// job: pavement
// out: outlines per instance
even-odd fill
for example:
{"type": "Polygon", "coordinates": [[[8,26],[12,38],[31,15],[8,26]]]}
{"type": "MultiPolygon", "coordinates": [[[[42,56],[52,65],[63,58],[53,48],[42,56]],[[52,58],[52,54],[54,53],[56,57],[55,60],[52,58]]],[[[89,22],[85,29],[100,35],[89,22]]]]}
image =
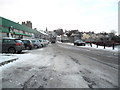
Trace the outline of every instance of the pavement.
{"type": "Polygon", "coordinates": [[[14,55],[10,54],[11,55],[7,54],[0,54],[0,66],[1,66],[14,61],[18,59],[19,58],[14,55]]]}

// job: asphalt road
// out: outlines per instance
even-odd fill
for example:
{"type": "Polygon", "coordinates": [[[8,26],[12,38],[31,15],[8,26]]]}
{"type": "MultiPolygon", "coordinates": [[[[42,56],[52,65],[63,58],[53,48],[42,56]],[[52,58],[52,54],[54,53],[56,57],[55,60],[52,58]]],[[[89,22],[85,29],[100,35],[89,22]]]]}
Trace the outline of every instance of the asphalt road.
{"type": "Polygon", "coordinates": [[[118,69],[118,52],[113,52],[101,50],[93,49],[94,48],[89,48],[79,47],[81,46],[77,47],[79,46],[73,46],[64,44],[60,44],[58,45],[64,48],[62,49],[66,48],[69,52],[79,53],[79,54],[89,58],[92,60],[102,63],[114,68],[118,69]],[[69,50],[68,48],[69,46],[69,50]]]}
{"type": "Polygon", "coordinates": [[[8,67],[4,68],[3,66],[2,71],[2,78],[1,76],[2,82],[2,88],[23,88],[21,89],[30,88],[114,88],[118,87],[118,53],[116,53],[100,50],[93,49],[89,49],[82,47],[73,46],[59,43],[60,44],[51,44],[44,48],[40,49],[32,50],[24,53],[22,54],[26,54],[30,53],[33,57],[34,58],[29,58],[29,57],[21,62],[17,61],[16,60],[14,64],[12,64],[8,67]]]}

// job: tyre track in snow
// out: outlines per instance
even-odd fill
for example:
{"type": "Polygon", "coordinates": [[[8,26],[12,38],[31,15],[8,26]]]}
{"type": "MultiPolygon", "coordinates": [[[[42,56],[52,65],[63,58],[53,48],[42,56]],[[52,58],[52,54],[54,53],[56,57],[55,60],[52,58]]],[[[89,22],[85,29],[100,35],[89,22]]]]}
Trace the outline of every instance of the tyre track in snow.
{"type": "MultiPolygon", "coordinates": [[[[91,60],[99,63],[114,69],[117,69],[114,71],[117,71],[118,67],[113,65],[110,63],[104,62],[97,59],[93,57],[88,56],[90,55],[86,56],[88,55],[82,52],[83,51],[74,50],[74,47],[71,51],[71,48],[69,47],[66,48],[61,46],[62,45],[59,45],[55,47],[60,49],[59,50],[63,51],[62,50],[64,51],[64,54],[68,55],[71,59],[72,60],[77,64],[79,65],[83,65],[80,63],[80,57],[79,60],[77,56],[79,53],[80,56],[84,56],[85,58],[89,58],[91,60]],[[76,56],[72,55],[73,52],[75,54],[76,52],[76,56]]],[[[88,83],[88,87],[91,88],[95,88],[96,87],[100,88],[102,84],[102,82],[105,82],[107,87],[107,85],[110,86],[117,88],[117,85],[114,83],[110,81],[112,80],[104,79],[103,79],[99,77],[93,78],[92,74],[93,75],[95,74],[90,71],[92,70],[87,69],[89,70],[85,69],[89,72],[85,72],[84,74],[84,70],[80,70],[80,74],[81,73],[84,80],[88,83]]],[[[100,57],[103,58],[105,57],[100,57]]],[[[104,84],[103,86],[105,87],[104,84]]],[[[106,56],[105,58],[107,58],[106,56]]]]}
{"type": "MultiPolygon", "coordinates": [[[[92,49],[88,51],[85,47],[85,50],[84,48],[76,47],[68,45],[69,48],[66,48],[60,45],[57,45],[64,48],[70,51],[75,53],[79,53],[81,55],[90,59],[91,60],[95,61],[108,66],[118,70],[118,55],[114,55],[113,53],[107,52],[106,54],[106,51],[101,51],[103,50],[98,51],[97,49],[97,51],[93,51],[92,49]]],[[[95,48],[94,50],[96,50],[95,48]]]]}

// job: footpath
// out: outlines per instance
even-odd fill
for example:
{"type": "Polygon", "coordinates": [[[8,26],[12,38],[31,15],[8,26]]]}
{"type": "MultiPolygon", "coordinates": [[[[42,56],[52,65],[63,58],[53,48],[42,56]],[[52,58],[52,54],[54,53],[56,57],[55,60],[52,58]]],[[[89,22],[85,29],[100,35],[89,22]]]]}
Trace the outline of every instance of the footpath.
{"type": "Polygon", "coordinates": [[[14,61],[18,59],[19,58],[15,56],[10,54],[11,55],[7,54],[0,54],[0,66],[1,66],[14,61]]]}

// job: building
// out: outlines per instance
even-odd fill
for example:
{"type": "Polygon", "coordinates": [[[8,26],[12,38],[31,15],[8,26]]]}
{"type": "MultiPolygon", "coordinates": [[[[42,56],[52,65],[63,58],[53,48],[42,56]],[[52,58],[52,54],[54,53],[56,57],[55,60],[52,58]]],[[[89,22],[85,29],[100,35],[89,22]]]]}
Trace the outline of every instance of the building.
{"type": "Polygon", "coordinates": [[[31,28],[32,30],[32,22],[30,21],[26,21],[28,22],[22,22],[22,25],[24,25],[31,28]]]}
{"type": "Polygon", "coordinates": [[[61,41],[64,42],[69,42],[69,40],[66,34],[62,34],[64,35],[61,35],[61,41]]]}
{"type": "Polygon", "coordinates": [[[72,30],[67,32],[66,33],[67,37],[68,36],[70,42],[72,43],[76,40],[82,39],[81,38],[82,34],[80,34],[82,33],[77,30],[72,30]]]}
{"type": "Polygon", "coordinates": [[[57,36],[56,32],[52,31],[47,31],[48,37],[50,39],[47,39],[51,42],[54,37],[56,40],[57,36]]]}
{"type": "Polygon", "coordinates": [[[35,38],[40,39],[50,40],[49,39],[49,35],[42,30],[37,31],[40,33],[35,33],[34,36],[35,34],[35,38]]]}
{"type": "Polygon", "coordinates": [[[85,40],[90,38],[90,35],[85,33],[83,33],[81,39],[85,40]]]}
{"type": "MultiPolygon", "coordinates": [[[[26,22],[22,22],[23,25],[20,24],[12,21],[4,18],[2,17],[0,17],[0,35],[1,39],[3,37],[10,37],[22,39],[29,39],[36,38],[36,35],[41,35],[41,31],[40,33],[38,30],[34,29],[32,29],[32,26],[30,26],[30,27],[23,24],[26,22]]],[[[32,24],[28,24],[31,25],[33,24],[31,22],[28,21],[27,23],[31,23],[32,24]]],[[[46,34],[42,33],[42,35],[45,35],[46,37],[46,34]]]]}
{"type": "Polygon", "coordinates": [[[80,38],[86,42],[94,42],[95,41],[97,37],[95,33],[91,33],[85,32],[81,35],[83,36],[80,38]]]}
{"type": "Polygon", "coordinates": [[[63,31],[64,30],[60,28],[53,31],[59,36],[64,34],[63,31]]]}

